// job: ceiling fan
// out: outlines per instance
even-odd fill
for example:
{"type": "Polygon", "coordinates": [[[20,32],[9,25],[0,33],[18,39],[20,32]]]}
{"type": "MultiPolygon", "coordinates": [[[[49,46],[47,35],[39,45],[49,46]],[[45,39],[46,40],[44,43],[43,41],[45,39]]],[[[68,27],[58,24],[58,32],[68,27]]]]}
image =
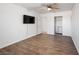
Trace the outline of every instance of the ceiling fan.
{"type": "Polygon", "coordinates": [[[58,4],[56,3],[53,3],[49,4],[42,4],[43,7],[46,7],[47,10],[51,12],[52,10],[52,12],[56,12],[59,8],[58,4]]]}

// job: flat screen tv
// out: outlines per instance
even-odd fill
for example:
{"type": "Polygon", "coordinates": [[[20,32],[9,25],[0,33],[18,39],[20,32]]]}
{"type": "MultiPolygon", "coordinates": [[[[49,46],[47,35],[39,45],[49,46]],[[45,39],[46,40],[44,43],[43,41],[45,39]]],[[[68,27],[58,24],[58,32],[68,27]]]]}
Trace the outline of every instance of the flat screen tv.
{"type": "Polygon", "coordinates": [[[26,24],[34,24],[35,22],[35,17],[26,15],[23,15],[23,23],[26,24]]]}

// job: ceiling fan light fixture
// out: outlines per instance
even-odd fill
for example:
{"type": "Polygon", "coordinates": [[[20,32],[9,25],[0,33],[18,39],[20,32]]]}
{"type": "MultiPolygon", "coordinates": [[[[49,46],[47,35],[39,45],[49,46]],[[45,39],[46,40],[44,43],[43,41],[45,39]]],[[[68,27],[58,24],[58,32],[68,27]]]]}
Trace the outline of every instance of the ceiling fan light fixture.
{"type": "Polygon", "coordinates": [[[50,8],[48,8],[48,11],[53,10],[50,8]]]}

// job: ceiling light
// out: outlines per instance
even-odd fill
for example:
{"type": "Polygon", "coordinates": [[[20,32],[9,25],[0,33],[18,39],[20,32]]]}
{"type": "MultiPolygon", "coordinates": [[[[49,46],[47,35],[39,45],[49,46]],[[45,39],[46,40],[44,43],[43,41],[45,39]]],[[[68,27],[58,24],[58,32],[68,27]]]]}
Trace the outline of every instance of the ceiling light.
{"type": "Polygon", "coordinates": [[[50,8],[48,8],[48,11],[53,10],[50,8]]]}

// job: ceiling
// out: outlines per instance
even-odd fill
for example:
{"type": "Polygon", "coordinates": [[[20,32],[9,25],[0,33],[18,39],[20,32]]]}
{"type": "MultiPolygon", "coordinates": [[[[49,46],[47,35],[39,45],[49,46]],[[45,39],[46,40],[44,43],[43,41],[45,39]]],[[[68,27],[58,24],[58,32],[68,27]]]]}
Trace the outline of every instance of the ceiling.
{"type": "MultiPolygon", "coordinates": [[[[48,4],[46,3],[14,3],[16,4],[24,7],[30,10],[37,11],[35,12],[41,13],[45,13],[49,12],[46,7],[42,6],[42,4],[48,4]]],[[[75,3],[57,3],[59,8],[57,11],[58,12],[63,11],[72,10],[72,8],[74,4],[75,3]]]]}

